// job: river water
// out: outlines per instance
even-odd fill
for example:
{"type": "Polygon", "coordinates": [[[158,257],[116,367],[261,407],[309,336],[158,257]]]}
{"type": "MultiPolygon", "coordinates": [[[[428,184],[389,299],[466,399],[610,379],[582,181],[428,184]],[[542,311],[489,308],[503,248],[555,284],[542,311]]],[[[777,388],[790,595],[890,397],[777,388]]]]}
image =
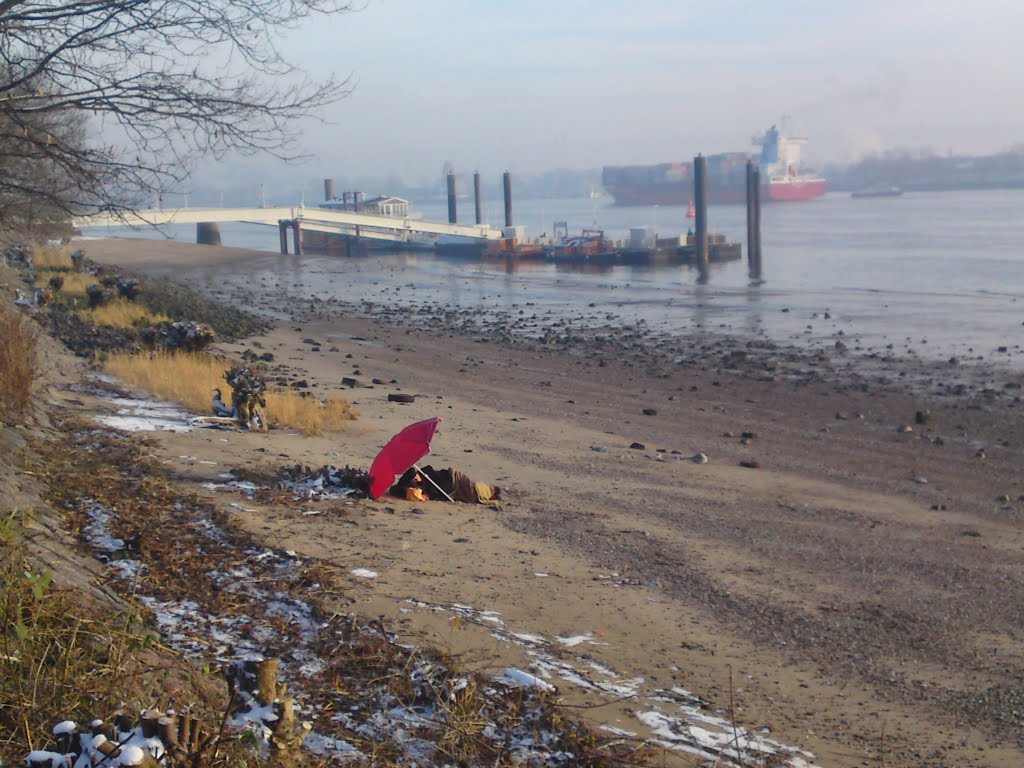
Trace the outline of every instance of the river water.
{"type": "MultiPolygon", "coordinates": [[[[574,272],[548,263],[520,263],[513,271],[507,264],[447,259],[430,253],[380,254],[360,258],[272,256],[246,270],[246,278],[282,287],[297,299],[334,296],[345,301],[371,300],[413,306],[431,302],[477,311],[582,316],[629,325],[642,320],[654,329],[672,332],[713,331],[830,346],[840,339],[851,348],[917,355],[928,359],[982,358],[1022,370],[1024,362],[1024,190],[909,193],[897,198],[854,199],[837,192],[811,203],[766,205],[762,213],[764,284],[749,284],[745,260],[712,266],[709,282],[700,285],[691,267],[622,267],[574,272]]],[[[553,221],[566,220],[571,233],[596,225],[614,239],[626,239],[630,227],[651,226],[663,237],[687,231],[684,207],[614,207],[607,198],[515,201],[514,220],[526,227],[527,237],[551,231],[553,221]]],[[[220,226],[224,245],[278,252],[277,227],[232,224],[220,226]]],[[[745,240],[745,210],[741,205],[711,208],[709,229],[741,242],[745,240]]],[[[412,209],[428,220],[447,220],[446,203],[416,205],[412,209]]],[[[504,208],[499,200],[484,205],[485,219],[500,225],[504,208]]],[[[172,238],[194,243],[195,225],[168,228],[172,238]]],[[[87,234],[150,237],[155,233],[111,229],[87,234]]],[[[473,200],[459,200],[461,221],[473,220],[473,200]]]]}

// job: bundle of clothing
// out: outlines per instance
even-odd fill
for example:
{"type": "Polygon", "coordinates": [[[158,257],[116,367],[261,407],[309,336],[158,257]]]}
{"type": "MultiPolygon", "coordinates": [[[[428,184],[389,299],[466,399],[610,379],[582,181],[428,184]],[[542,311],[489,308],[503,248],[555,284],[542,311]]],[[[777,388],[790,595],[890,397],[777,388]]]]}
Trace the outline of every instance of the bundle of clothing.
{"type": "Polygon", "coordinates": [[[457,502],[478,503],[500,500],[500,488],[483,482],[475,481],[460,471],[451,468],[436,470],[429,465],[419,469],[414,467],[406,472],[392,488],[392,493],[405,499],[422,501],[433,500],[443,500],[449,497],[457,502]]]}

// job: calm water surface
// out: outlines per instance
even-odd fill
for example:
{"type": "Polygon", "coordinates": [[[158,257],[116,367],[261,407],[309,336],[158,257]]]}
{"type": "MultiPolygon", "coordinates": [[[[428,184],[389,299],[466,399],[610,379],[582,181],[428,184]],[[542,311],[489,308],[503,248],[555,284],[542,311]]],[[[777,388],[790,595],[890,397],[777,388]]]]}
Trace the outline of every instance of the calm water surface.
{"type": "MultiPolygon", "coordinates": [[[[496,312],[570,314],[623,323],[645,322],[662,331],[690,331],[700,328],[830,345],[841,337],[849,346],[880,349],[890,344],[897,353],[911,352],[932,358],[985,356],[1024,369],[1024,190],[971,192],[908,193],[898,198],[855,199],[837,192],[810,203],[766,205],[762,216],[765,284],[750,286],[744,261],[713,266],[708,284],[698,285],[696,271],[687,267],[617,267],[600,271],[570,271],[543,263],[522,263],[512,272],[505,265],[445,259],[431,254],[388,254],[352,259],[308,255],[301,258],[272,256],[246,273],[248,279],[289,291],[296,299],[333,296],[350,301],[366,299],[413,307],[427,302],[496,312]]],[[[629,227],[652,226],[662,237],[685,232],[690,224],[682,207],[617,208],[607,198],[564,200],[516,200],[514,221],[527,227],[527,237],[551,231],[553,220],[567,220],[570,232],[597,225],[615,239],[627,239],[629,227]]],[[[278,251],[276,227],[221,225],[224,245],[278,251]]],[[[742,206],[723,206],[710,209],[711,229],[739,242],[745,240],[745,213],[742,206]]],[[[412,209],[430,220],[447,220],[446,204],[414,204],[412,209]]],[[[194,242],[195,225],[184,225],[167,230],[173,238],[194,242]]],[[[484,205],[485,218],[497,224],[503,210],[500,200],[484,205]]],[[[472,220],[472,200],[459,200],[460,219],[472,220]]],[[[108,230],[89,233],[150,237],[155,233],[108,230]]]]}

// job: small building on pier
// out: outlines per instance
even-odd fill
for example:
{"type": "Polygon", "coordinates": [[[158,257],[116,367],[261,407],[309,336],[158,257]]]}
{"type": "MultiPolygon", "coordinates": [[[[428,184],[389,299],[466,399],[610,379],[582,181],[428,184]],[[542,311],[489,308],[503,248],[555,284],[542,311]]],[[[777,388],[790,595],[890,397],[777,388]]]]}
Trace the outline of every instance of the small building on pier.
{"type": "MultiPolygon", "coordinates": [[[[410,202],[400,197],[381,195],[366,199],[361,199],[358,205],[360,213],[400,218],[409,218],[410,202]]],[[[352,199],[339,198],[335,197],[320,204],[321,208],[336,210],[353,210],[354,203],[352,199]]]]}

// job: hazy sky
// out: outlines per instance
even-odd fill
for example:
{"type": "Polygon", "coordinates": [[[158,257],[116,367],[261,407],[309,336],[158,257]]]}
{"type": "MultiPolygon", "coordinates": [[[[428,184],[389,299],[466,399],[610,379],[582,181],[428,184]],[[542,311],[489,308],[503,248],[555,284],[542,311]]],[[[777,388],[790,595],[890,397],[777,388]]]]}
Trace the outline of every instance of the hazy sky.
{"type": "Polygon", "coordinates": [[[316,22],[290,34],[281,44],[287,55],[313,72],[354,76],[355,94],[325,114],[336,125],[308,128],[305,144],[318,158],[311,175],[400,175],[410,182],[439,175],[443,161],[450,160],[459,172],[531,172],[554,167],[585,168],[609,164],[690,159],[694,154],[748,149],[751,136],[790,114],[795,132],[810,139],[803,156],[810,165],[852,160],[869,151],[899,146],[969,153],[995,152],[1024,139],[1024,0],[496,0],[367,0],[364,11],[316,22]]]}

